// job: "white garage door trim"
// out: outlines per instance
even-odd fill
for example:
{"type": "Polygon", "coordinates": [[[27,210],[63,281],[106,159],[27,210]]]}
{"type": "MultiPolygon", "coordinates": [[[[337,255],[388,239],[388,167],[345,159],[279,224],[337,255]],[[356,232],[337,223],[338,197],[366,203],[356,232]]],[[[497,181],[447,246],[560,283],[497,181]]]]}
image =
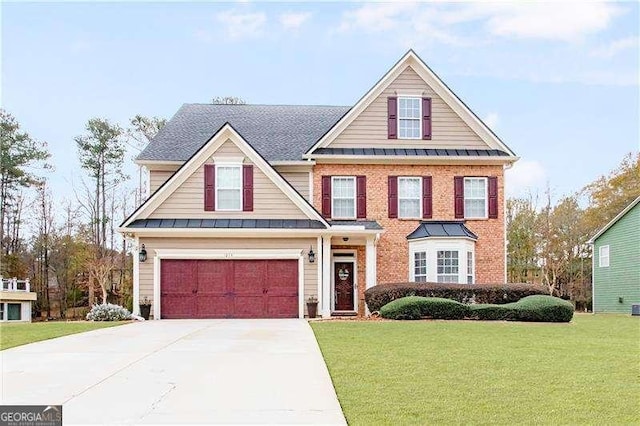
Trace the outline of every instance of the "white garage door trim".
{"type": "Polygon", "coordinates": [[[160,267],[162,259],[224,259],[231,260],[262,259],[298,259],[298,299],[299,318],[304,318],[304,260],[303,251],[299,249],[261,249],[257,250],[247,249],[236,249],[232,250],[220,249],[156,249],[154,260],[153,289],[154,298],[153,309],[153,313],[154,319],[161,319],[161,305],[160,301],[161,295],[161,271],[160,267]]]}

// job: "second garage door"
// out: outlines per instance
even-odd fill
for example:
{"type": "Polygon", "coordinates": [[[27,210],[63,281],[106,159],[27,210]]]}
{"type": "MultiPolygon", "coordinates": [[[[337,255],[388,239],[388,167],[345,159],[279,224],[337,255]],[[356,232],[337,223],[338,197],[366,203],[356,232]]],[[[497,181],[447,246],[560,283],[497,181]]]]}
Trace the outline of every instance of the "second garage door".
{"type": "Polygon", "coordinates": [[[298,260],[161,260],[161,317],[170,319],[187,318],[298,318],[298,260]]]}

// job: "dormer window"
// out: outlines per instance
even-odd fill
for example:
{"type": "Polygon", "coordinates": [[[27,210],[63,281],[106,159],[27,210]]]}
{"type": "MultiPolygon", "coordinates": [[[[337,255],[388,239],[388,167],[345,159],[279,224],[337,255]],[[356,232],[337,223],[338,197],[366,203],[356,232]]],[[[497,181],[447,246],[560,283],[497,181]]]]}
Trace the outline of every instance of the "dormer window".
{"type": "Polygon", "coordinates": [[[421,98],[415,97],[398,97],[398,139],[421,139],[421,98]]]}

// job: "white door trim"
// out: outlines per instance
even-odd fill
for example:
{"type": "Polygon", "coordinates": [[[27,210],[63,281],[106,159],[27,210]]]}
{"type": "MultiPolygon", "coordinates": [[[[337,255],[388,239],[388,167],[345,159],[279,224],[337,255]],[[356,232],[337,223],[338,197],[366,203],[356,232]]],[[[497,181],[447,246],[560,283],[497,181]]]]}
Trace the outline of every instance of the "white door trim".
{"type": "Polygon", "coordinates": [[[331,292],[331,312],[358,312],[358,307],[357,300],[358,302],[357,259],[357,250],[353,249],[335,249],[331,251],[331,284],[330,288],[331,292]],[[353,278],[354,283],[353,302],[354,309],[351,311],[337,311],[335,308],[335,262],[340,262],[353,263],[353,269],[354,273],[353,278]],[[335,257],[335,253],[342,254],[349,254],[352,256],[341,256],[335,257]]]}
{"type": "Polygon", "coordinates": [[[182,249],[155,249],[154,263],[153,288],[154,286],[153,312],[154,320],[161,319],[161,259],[193,259],[197,260],[208,259],[236,260],[257,259],[298,259],[298,302],[299,318],[304,318],[304,254],[302,250],[296,249],[182,249]]]}

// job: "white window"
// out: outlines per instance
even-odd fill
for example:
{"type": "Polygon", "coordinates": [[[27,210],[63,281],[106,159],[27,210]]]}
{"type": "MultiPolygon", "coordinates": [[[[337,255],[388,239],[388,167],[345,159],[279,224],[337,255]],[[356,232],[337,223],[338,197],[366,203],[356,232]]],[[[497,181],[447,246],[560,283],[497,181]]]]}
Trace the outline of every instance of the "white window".
{"type": "Polygon", "coordinates": [[[332,177],[332,218],[354,219],[356,215],[355,205],[356,203],[356,186],[355,177],[332,177]]]}
{"type": "Polygon", "coordinates": [[[457,283],[459,280],[459,260],[458,251],[447,250],[437,251],[437,281],[440,283],[457,283]]]}
{"type": "Polygon", "coordinates": [[[427,259],[426,252],[414,252],[414,282],[427,282],[427,259]]]}
{"type": "Polygon", "coordinates": [[[421,139],[422,122],[421,113],[421,98],[407,97],[398,97],[398,137],[401,139],[421,139]]]}
{"type": "Polygon", "coordinates": [[[418,177],[398,177],[398,210],[400,218],[421,218],[421,213],[422,184],[421,186],[422,178],[418,177]]]}
{"type": "Polygon", "coordinates": [[[464,212],[465,218],[487,218],[487,178],[464,178],[464,212]]]}
{"type": "Polygon", "coordinates": [[[242,165],[219,165],[215,167],[216,173],[216,194],[215,198],[216,204],[216,210],[226,211],[237,211],[242,210],[242,165]]]}
{"type": "Polygon", "coordinates": [[[609,245],[604,245],[599,248],[599,267],[609,267],[610,260],[609,249],[609,245]]]}
{"type": "Polygon", "coordinates": [[[468,250],[467,255],[467,284],[474,284],[474,253],[468,250]]]}

